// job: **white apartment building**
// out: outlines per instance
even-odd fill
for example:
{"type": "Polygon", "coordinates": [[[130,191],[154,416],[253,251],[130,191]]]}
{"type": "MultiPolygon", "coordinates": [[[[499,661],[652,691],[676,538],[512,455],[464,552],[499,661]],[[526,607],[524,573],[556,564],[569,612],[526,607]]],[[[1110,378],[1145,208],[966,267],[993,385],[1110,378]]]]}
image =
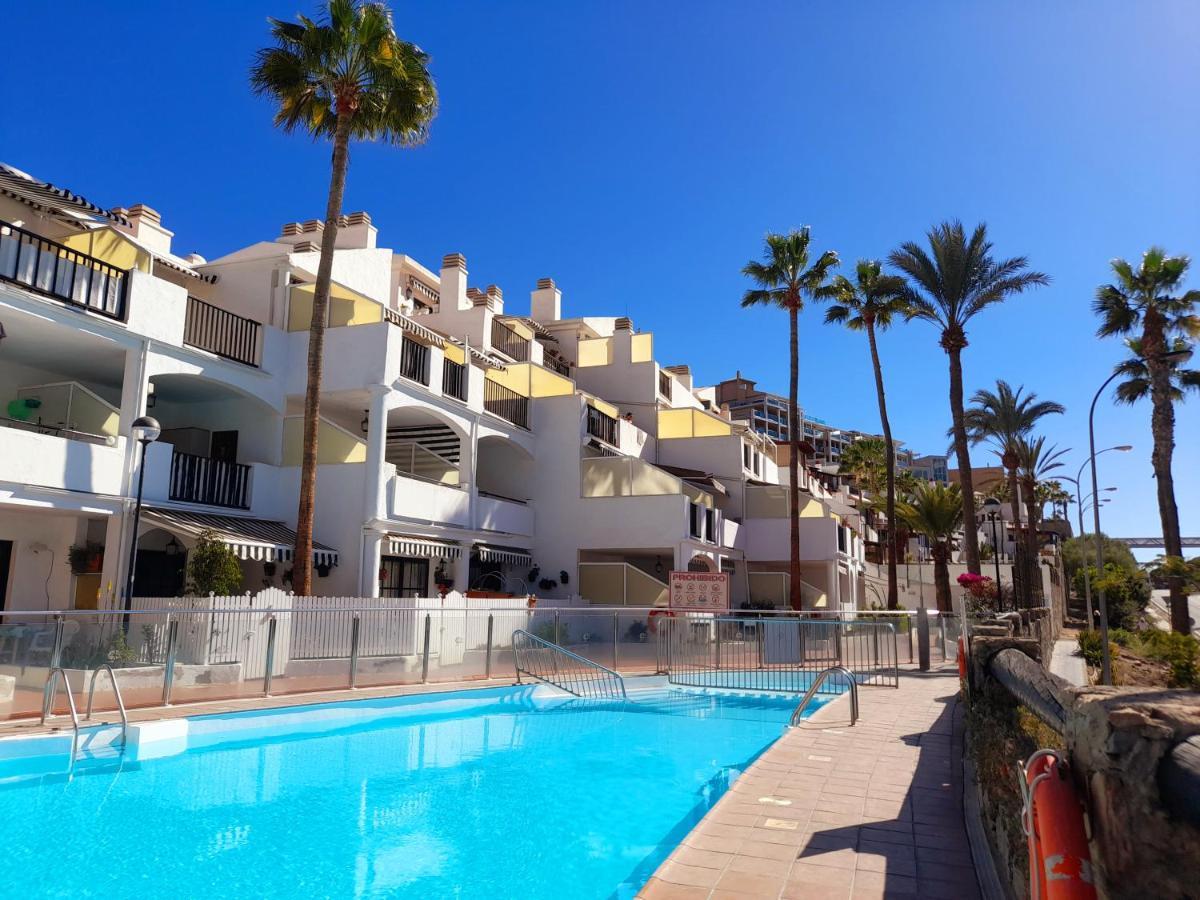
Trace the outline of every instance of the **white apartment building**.
{"type": "MultiPolygon", "coordinates": [[[[499,286],[470,286],[466,258],[449,253],[436,271],[383,246],[367,213],[351,213],[339,227],[324,357],[315,533],[316,593],[333,596],[428,596],[450,588],[471,597],[535,594],[544,601],[647,606],[664,603],[672,568],[730,572],[733,603],[783,604],[788,596],[787,500],[771,439],[714,411],[693,386],[689,369],[656,361],[654,336],[617,317],[562,318],[561,292],[550,278],[537,282],[527,311],[509,312],[499,286]]],[[[120,608],[123,604],[135,497],[143,484],[134,596],[165,596],[181,592],[187,552],[203,529],[213,528],[241,557],[246,591],[288,586],[295,521],[308,336],[322,222],[286,223],[278,235],[212,260],[172,253],[172,235],[157,212],[144,205],[109,211],[9,167],[0,167],[0,520],[0,609],[120,608]],[[143,451],[129,435],[134,419],[149,414],[160,421],[163,434],[143,451]]],[[[801,516],[805,606],[830,609],[862,601],[863,524],[849,496],[805,472],[801,516]]]]}

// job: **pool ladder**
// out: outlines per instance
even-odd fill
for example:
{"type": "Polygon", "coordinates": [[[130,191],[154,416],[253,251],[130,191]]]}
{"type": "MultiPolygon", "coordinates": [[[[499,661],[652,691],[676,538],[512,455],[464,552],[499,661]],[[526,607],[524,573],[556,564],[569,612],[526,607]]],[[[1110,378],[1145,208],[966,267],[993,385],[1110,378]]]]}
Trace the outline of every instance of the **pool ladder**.
{"type": "MultiPolygon", "coordinates": [[[[78,743],[80,724],[77,709],[65,669],[61,667],[54,667],[49,671],[44,689],[41,722],[44,725],[52,710],[57,695],[60,679],[67,699],[73,730],[71,757],[73,763],[78,743]]],[[[127,713],[113,667],[106,663],[94,669],[90,680],[85,718],[85,722],[91,719],[97,678],[101,672],[107,671],[114,692],[121,720],[121,746],[123,750],[127,743],[128,721],[127,713]]]]}
{"type": "Polygon", "coordinates": [[[855,724],[859,716],[859,708],[857,684],[854,674],[851,670],[843,666],[834,666],[821,671],[814,680],[793,712],[789,721],[789,727],[795,727],[802,719],[804,711],[825,681],[831,676],[840,676],[845,680],[849,687],[851,710],[851,727],[855,724]]]}

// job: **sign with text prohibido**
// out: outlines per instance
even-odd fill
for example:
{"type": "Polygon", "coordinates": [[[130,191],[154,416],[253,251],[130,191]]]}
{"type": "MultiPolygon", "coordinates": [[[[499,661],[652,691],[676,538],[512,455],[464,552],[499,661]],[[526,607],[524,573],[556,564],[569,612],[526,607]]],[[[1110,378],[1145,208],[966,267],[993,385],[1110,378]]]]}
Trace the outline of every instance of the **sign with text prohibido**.
{"type": "Polygon", "coordinates": [[[730,575],[726,573],[711,573],[684,571],[671,571],[670,576],[670,609],[710,612],[721,612],[728,611],[730,607],[730,575]]]}

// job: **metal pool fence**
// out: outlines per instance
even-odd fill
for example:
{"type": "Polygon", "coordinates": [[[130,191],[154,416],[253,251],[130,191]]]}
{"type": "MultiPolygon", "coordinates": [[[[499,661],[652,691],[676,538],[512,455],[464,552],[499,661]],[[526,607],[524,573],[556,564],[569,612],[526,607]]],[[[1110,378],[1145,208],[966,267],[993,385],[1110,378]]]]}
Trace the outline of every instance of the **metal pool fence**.
{"type": "Polygon", "coordinates": [[[894,624],[870,620],[836,620],[782,616],[745,618],[688,615],[672,617],[667,627],[667,673],[670,683],[680,685],[794,692],[804,692],[822,670],[838,665],[850,670],[859,685],[898,687],[898,638],[894,624]]]}
{"type": "MultiPolygon", "coordinates": [[[[275,590],[234,597],[137,598],[132,610],[0,611],[0,720],[40,715],[42,691],[52,668],[63,667],[70,690],[81,704],[86,702],[87,680],[102,663],[112,665],[128,708],[408,684],[457,682],[513,676],[513,633],[522,630],[622,675],[673,673],[676,683],[733,684],[732,672],[744,673],[743,686],[803,691],[809,673],[839,663],[853,667],[862,684],[894,684],[896,664],[918,663],[924,632],[932,664],[954,659],[959,620],[950,615],[868,612],[838,614],[777,611],[714,616],[635,607],[530,607],[523,598],[488,600],[475,607],[457,600],[297,597],[275,590]]],[[[115,710],[115,698],[106,679],[98,683],[97,709],[115,710]]],[[[58,710],[67,710],[61,691],[58,710]]]]}

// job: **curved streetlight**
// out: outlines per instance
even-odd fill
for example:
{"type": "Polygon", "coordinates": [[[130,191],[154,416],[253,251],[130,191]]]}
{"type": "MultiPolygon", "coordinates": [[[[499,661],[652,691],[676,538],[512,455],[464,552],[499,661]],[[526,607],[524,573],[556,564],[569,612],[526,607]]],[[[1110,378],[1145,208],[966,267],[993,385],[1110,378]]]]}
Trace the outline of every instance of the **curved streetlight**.
{"type": "MultiPolygon", "coordinates": [[[[1061,480],[1071,483],[1076,487],[1076,502],[1078,518],[1079,535],[1082,540],[1085,533],[1083,518],[1085,500],[1095,495],[1090,493],[1085,496],[1080,481],[1084,468],[1098,456],[1108,452],[1130,452],[1134,446],[1127,444],[1123,444],[1103,449],[1093,454],[1082,463],[1075,477],[1061,476],[1061,480]]],[[[1095,611],[1093,607],[1090,583],[1090,573],[1085,558],[1083,568],[1085,591],[1085,604],[1087,616],[1086,629],[1091,631],[1094,627],[1095,611]]],[[[1115,487],[1105,489],[1105,491],[1116,491],[1115,487]]]]}
{"type": "Polygon", "coordinates": [[[131,435],[141,446],[137,491],[132,530],[124,602],[125,610],[131,609],[135,567],[138,541],[138,532],[144,480],[146,451],[149,444],[157,440],[161,433],[161,426],[155,418],[143,415],[133,422],[131,428],[131,435]]]}
{"type": "MultiPolygon", "coordinates": [[[[1095,448],[1094,419],[1095,410],[1099,399],[1110,384],[1123,373],[1118,368],[1101,385],[1096,392],[1090,405],[1088,425],[1089,435],[1089,457],[1092,492],[1094,496],[1099,493],[1096,460],[1097,452],[1095,448]]],[[[1098,590],[1098,603],[1100,618],[1102,661],[1102,684],[1112,685],[1111,659],[1108,638],[1108,626],[1107,603],[1105,593],[1102,587],[1098,590]]],[[[1100,503],[1093,503],[1093,517],[1095,536],[1097,571],[1099,576],[1103,571],[1103,541],[1100,522],[1100,503]]],[[[1140,357],[1148,362],[1152,360],[1156,362],[1171,362],[1184,359],[1191,355],[1191,350],[1177,350],[1149,357],[1140,357]]]]}

